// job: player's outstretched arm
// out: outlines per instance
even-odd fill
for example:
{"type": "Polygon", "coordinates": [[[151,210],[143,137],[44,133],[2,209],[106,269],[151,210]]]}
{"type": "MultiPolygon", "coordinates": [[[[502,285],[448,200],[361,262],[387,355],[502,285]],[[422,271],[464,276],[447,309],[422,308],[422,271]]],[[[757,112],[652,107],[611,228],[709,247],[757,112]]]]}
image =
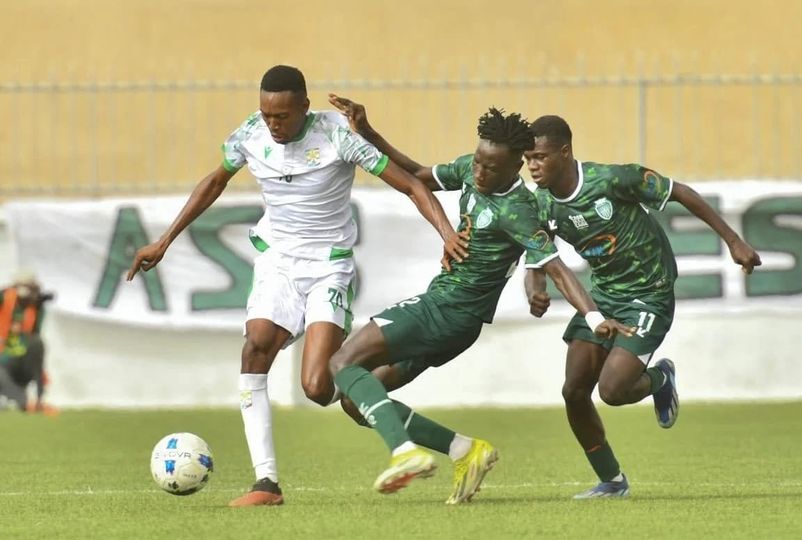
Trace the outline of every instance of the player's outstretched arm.
{"type": "Polygon", "coordinates": [[[606,339],[620,333],[626,336],[633,336],[635,328],[624,325],[613,319],[605,319],[598,309],[595,303],[570,269],[557,257],[546,263],[543,268],[555,284],[558,289],[573,307],[584,316],[590,328],[598,336],[606,339]]]}
{"type": "Polygon", "coordinates": [[[530,268],[526,270],[524,281],[525,289],[527,299],[530,306],[530,313],[534,316],[540,318],[545,314],[550,306],[550,297],[546,291],[546,273],[542,269],[530,268]]]}
{"type": "Polygon", "coordinates": [[[757,252],[736,233],[697,192],[687,185],[675,181],[671,193],[670,200],[678,202],[700,219],[709,225],[726,243],[734,262],[742,266],[742,270],[747,274],[751,274],[755,266],[760,266],[762,263],[757,252]]]}
{"type": "MultiPolygon", "coordinates": [[[[444,242],[444,249],[449,258],[462,262],[467,255],[468,240],[461,235],[457,234],[447,217],[439,201],[427,187],[417,178],[401,168],[392,161],[389,161],[386,168],[378,176],[396,190],[406,195],[411,199],[425,219],[433,225],[444,242]]],[[[444,256],[446,270],[450,270],[447,257],[444,256]]]]}
{"type": "Polygon", "coordinates": [[[173,222],[158,240],[139,249],[135,254],[134,259],[127,275],[127,281],[131,281],[139,270],[148,271],[159,263],[169,246],[176,237],[220,196],[235,173],[227,170],[221,165],[197,184],[186,203],[173,222]]]}
{"type": "Polygon", "coordinates": [[[431,167],[423,166],[401,152],[392,145],[368,123],[365,106],[346,98],[329,93],[329,103],[339,110],[348,120],[352,130],[363,137],[402,168],[420,180],[433,192],[441,189],[433,174],[431,167]]]}

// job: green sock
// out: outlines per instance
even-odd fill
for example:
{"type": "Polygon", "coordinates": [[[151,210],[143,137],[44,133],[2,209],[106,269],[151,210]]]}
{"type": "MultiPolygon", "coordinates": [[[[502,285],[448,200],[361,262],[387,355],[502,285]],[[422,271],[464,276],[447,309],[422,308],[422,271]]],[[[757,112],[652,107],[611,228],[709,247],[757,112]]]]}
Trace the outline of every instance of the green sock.
{"type": "Polygon", "coordinates": [[[593,448],[586,452],[586,456],[592,467],[602,482],[607,482],[611,480],[620,473],[620,467],[609,444],[605,441],[602,445],[593,448]]]}
{"type": "Polygon", "coordinates": [[[411,439],[414,443],[447,455],[449,451],[451,443],[456,435],[455,432],[417,413],[403,403],[393,400],[396,409],[411,439]]]}
{"type": "Polygon", "coordinates": [[[650,394],[654,394],[656,392],[665,384],[666,378],[664,372],[659,369],[655,367],[651,367],[646,369],[646,373],[650,380],[650,394]]]}
{"type": "Polygon", "coordinates": [[[410,439],[399,416],[382,383],[368,371],[359,366],[348,366],[335,375],[334,380],[340,390],[354,402],[371,427],[375,429],[384,440],[391,451],[410,439]]]}

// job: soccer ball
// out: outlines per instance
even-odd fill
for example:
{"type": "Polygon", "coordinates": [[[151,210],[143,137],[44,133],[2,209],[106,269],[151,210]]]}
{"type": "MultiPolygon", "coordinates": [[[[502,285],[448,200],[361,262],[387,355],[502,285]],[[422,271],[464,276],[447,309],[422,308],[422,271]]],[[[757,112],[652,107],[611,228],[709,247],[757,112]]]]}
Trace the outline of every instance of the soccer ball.
{"type": "Polygon", "coordinates": [[[207,483],[214,469],[213,455],[207,443],[195,434],[189,433],[173,433],[162,438],[153,449],[150,463],[152,476],[158,486],[169,493],[176,495],[189,495],[202,489],[207,483]]]}

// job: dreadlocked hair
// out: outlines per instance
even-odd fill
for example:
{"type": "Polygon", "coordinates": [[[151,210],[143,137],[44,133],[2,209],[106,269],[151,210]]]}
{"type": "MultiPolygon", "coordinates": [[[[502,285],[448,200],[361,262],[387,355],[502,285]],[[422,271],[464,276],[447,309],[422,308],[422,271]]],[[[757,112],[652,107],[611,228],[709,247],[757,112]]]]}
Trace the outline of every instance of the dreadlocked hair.
{"type": "Polygon", "coordinates": [[[477,130],[480,138],[498,144],[506,145],[510,150],[520,153],[534,148],[534,137],[527,120],[517,113],[512,113],[506,116],[503,109],[492,107],[487,112],[479,118],[477,130]]]}

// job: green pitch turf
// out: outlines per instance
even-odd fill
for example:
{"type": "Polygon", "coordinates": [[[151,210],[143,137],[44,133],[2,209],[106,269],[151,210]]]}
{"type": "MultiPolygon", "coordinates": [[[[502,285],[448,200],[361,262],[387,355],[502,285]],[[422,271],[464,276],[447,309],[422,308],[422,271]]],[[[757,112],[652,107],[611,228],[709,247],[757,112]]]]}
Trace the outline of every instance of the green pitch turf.
{"type": "Polygon", "coordinates": [[[380,437],[354,425],[338,411],[307,408],[274,411],[281,481],[287,501],[283,507],[229,509],[226,504],[253,482],[238,410],[204,410],[136,412],[68,411],[51,418],[7,412],[0,414],[0,539],[122,538],[153,539],[288,539],[493,538],[802,538],[802,459],[798,456],[802,432],[802,402],[759,404],[684,404],[677,424],[670,431],[657,428],[651,407],[601,408],[612,444],[631,482],[631,498],[623,500],[572,501],[571,495],[594,484],[593,474],[572,437],[560,409],[481,409],[428,411],[428,415],[464,433],[485,437],[499,447],[501,459],[472,503],[452,508],[443,504],[451,489],[451,464],[445,457],[435,478],[421,480],[396,495],[382,496],[369,489],[374,479],[389,459],[380,437]],[[214,451],[216,470],[206,490],[188,497],[176,497],[157,490],[149,475],[149,456],[153,444],[164,435],[176,431],[193,431],[207,440],[214,451]]]}

